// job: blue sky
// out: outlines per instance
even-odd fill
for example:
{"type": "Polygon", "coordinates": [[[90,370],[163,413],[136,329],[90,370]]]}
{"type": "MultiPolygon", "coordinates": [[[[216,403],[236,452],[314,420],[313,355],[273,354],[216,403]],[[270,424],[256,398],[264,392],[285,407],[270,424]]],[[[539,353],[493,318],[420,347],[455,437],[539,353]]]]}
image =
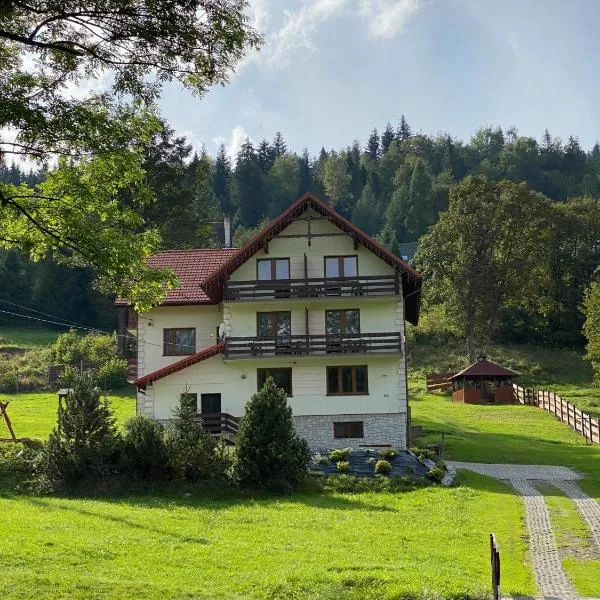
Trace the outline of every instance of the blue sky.
{"type": "Polygon", "coordinates": [[[246,56],[228,86],[211,90],[203,99],[194,98],[174,85],[167,87],[161,102],[163,113],[179,133],[185,134],[198,148],[204,143],[211,154],[222,141],[233,154],[247,135],[254,141],[282,132],[291,150],[300,151],[306,146],[313,155],[322,148],[342,148],[357,138],[364,143],[374,125],[381,129],[388,120],[395,126],[403,113],[414,130],[430,134],[445,131],[465,141],[482,125],[516,126],[520,134],[541,138],[545,128],[565,140],[572,132],[587,149],[600,137],[597,101],[600,88],[597,34],[600,6],[596,0],[302,0],[252,0],[248,14],[267,41],[261,52],[246,56]]]}

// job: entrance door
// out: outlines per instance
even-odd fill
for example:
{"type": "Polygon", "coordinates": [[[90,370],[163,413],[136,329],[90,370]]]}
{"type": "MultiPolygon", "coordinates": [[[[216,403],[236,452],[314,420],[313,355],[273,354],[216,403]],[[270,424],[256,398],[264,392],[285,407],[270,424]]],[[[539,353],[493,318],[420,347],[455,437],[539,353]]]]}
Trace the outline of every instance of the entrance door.
{"type": "Polygon", "coordinates": [[[210,414],[221,413],[221,393],[209,393],[207,394],[201,394],[201,414],[210,414]]]}

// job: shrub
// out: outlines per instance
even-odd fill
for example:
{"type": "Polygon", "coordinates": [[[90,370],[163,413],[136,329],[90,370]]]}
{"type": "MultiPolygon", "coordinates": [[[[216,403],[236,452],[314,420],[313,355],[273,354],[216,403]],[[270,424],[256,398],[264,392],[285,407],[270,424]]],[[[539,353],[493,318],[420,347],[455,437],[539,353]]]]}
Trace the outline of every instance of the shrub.
{"type": "Polygon", "coordinates": [[[239,428],[234,465],[235,476],[242,485],[253,487],[264,487],[273,489],[286,490],[297,486],[307,476],[310,454],[307,442],[298,436],[294,427],[291,409],[288,405],[285,391],[276,386],[272,378],[268,378],[261,390],[253,396],[246,406],[245,413],[239,428]]]}
{"type": "Polygon", "coordinates": [[[318,453],[314,455],[313,460],[315,464],[326,465],[330,463],[330,461],[329,456],[318,453]]]}
{"type": "Polygon", "coordinates": [[[374,468],[375,474],[384,475],[388,475],[391,473],[392,467],[389,461],[385,460],[378,460],[376,463],[374,468]]]}
{"type": "Polygon", "coordinates": [[[216,441],[210,434],[206,432],[198,415],[194,404],[188,394],[184,393],[180,398],[180,402],[173,412],[173,417],[166,429],[165,441],[168,453],[170,467],[175,477],[192,481],[208,478],[214,474],[216,441]]]}
{"type": "Polygon", "coordinates": [[[418,448],[414,447],[409,450],[414,453],[421,462],[426,459],[436,461],[438,457],[437,458],[437,453],[433,450],[426,448],[418,448]]]}
{"type": "Polygon", "coordinates": [[[125,471],[141,478],[158,478],[165,477],[169,472],[169,457],[164,438],[164,428],[158,423],[143,415],[139,415],[130,419],[125,423],[120,460],[120,466],[125,471]]]}
{"type": "Polygon", "coordinates": [[[350,471],[350,465],[349,461],[337,461],[336,466],[337,470],[341,472],[346,473],[350,471]]]}
{"type": "Polygon", "coordinates": [[[388,460],[392,460],[397,457],[399,453],[396,449],[392,448],[383,448],[379,450],[379,454],[383,459],[388,460]]]}
{"type": "Polygon", "coordinates": [[[352,451],[351,448],[346,448],[342,449],[337,449],[330,451],[329,456],[330,460],[333,462],[346,461],[349,457],[352,451]]]}
{"type": "Polygon", "coordinates": [[[44,449],[42,464],[43,473],[51,483],[74,483],[87,475],[100,476],[106,473],[114,463],[119,440],[114,418],[106,401],[101,401],[95,379],[89,374],[79,374],[73,384],[73,390],[63,399],[59,401],[57,424],[52,432],[44,449]]]}
{"type": "Polygon", "coordinates": [[[127,378],[127,360],[116,357],[112,357],[98,367],[97,370],[98,378],[104,389],[119,388],[126,384],[127,378]]]}
{"type": "Polygon", "coordinates": [[[41,442],[33,441],[29,441],[21,443],[12,443],[0,444],[0,480],[5,488],[10,489],[20,488],[30,480],[35,474],[39,460],[40,453],[43,446],[41,442]]]}
{"type": "Polygon", "coordinates": [[[444,463],[438,463],[428,471],[427,476],[429,479],[437,483],[441,483],[441,482],[446,474],[447,469],[444,463]]]}

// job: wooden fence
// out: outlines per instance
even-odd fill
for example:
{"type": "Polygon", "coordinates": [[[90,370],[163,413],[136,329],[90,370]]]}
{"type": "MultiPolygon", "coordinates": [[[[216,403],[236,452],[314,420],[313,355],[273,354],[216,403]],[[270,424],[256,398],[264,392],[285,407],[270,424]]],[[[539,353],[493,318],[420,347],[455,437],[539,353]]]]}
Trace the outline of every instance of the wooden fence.
{"type": "Polygon", "coordinates": [[[453,377],[455,373],[453,372],[445,372],[441,373],[430,373],[426,374],[426,386],[427,392],[434,391],[448,391],[452,389],[451,377],[453,377]]]}
{"type": "Polygon", "coordinates": [[[490,532],[490,557],[491,563],[492,585],[492,594],[493,600],[500,600],[501,595],[500,592],[501,566],[499,548],[494,534],[490,532]]]}
{"type": "Polygon", "coordinates": [[[513,392],[515,401],[525,405],[530,405],[537,406],[555,415],[557,419],[567,424],[575,431],[583,436],[589,441],[593,443],[600,444],[600,419],[591,417],[590,415],[582,411],[566,400],[552,392],[544,390],[526,389],[513,383],[513,392]]]}

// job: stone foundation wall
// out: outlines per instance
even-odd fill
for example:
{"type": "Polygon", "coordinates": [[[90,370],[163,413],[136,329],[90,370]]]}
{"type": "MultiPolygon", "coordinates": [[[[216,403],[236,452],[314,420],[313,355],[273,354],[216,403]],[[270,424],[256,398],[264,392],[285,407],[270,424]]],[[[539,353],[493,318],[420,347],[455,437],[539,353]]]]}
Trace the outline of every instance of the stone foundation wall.
{"type": "Polygon", "coordinates": [[[364,445],[390,445],[395,448],[402,449],[406,448],[406,413],[387,413],[383,414],[322,415],[293,416],[297,434],[306,439],[312,450],[349,447],[354,448],[364,445]],[[334,438],[333,422],[363,421],[364,438],[334,438]]]}

